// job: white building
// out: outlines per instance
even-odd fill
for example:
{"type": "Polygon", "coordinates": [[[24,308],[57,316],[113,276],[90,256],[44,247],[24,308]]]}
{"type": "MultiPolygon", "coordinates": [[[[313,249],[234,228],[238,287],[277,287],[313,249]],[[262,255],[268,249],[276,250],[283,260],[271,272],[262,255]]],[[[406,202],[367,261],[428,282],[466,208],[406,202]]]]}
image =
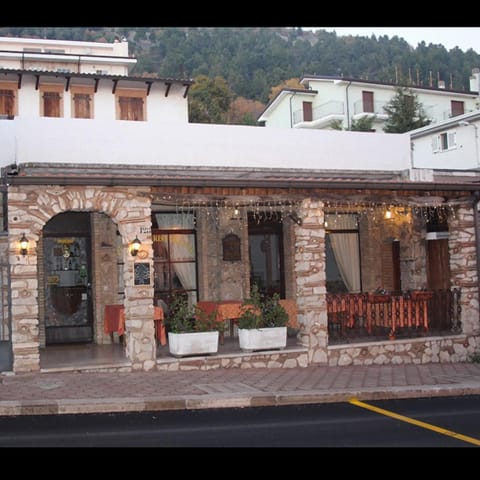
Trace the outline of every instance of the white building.
{"type": "Polygon", "coordinates": [[[188,79],[137,77],[128,76],[129,69],[136,63],[136,59],[128,57],[128,42],[103,43],[26,39],[1,37],[0,42],[0,115],[12,118],[34,118],[41,117],[110,120],[128,120],[152,122],[188,123],[188,107],[187,98],[188,90],[193,81],[188,79]]]}
{"type": "MultiPolygon", "coordinates": [[[[373,81],[331,76],[304,76],[300,82],[306,89],[283,89],[272,99],[258,119],[258,121],[268,127],[293,128],[328,129],[332,121],[340,121],[345,129],[349,129],[354,121],[366,117],[374,117],[373,130],[381,132],[387,116],[383,108],[395,94],[396,85],[373,81]]],[[[411,89],[423,106],[425,114],[434,124],[451,117],[464,114],[478,108],[478,74],[474,73],[470,84],[474,91],[464,92],[446,89],[443,82],[435,88],[411,86],[411,89]]]]}

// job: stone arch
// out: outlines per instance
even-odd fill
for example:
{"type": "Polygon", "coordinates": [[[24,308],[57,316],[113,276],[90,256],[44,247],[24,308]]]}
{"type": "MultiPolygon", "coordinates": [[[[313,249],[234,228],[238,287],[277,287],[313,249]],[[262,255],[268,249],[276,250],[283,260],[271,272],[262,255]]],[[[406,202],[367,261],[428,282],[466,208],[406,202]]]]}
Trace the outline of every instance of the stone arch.
{"type": "Polygon", "coordinates": [[[12,311],[13,367],[16,372],[32,371],[39,370],[38,285],[37,265],[38,261],[36,246],[41,236],[43,227],[49,219],[60,213],[68,211],[85,211],[105,213],[115,222],[122,238],[124,263],[127,267],[124,274],[127,341],[127,355],[132,362],[132,367],[138,369],[151,369],[155,363],[155,347],[153,317],[153,286],[135,287],[133,279],[133,259],[129,253],[128,244],[136,235],[142,241],[142,261],[152,263],[151,226],[151,201],[148,189],[121,187],[81,186],[10,186],[8,204],[9,255],[12,281],[12,311]],[[24,256],[19,253],[18,240],[24,232],[30,242],[28,254],[24,256]],[[151,315],[152,322],[141,322],[138,315],[151,315]]]}

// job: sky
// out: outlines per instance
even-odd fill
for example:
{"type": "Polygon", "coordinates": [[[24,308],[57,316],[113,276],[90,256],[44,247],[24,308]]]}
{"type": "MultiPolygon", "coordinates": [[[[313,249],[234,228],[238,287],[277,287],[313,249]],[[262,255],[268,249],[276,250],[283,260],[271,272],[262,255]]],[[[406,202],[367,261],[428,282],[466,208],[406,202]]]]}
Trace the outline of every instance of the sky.
{"type": "Polygon", "coordinates": [[[374,33],[378,39],[379,36],[386,35],[390,38],[396,35],[401,38],[404,38],[409,44],[415,48],[423,40],[428,46],[430,43],[437,44],[441,44],[448,50],[452,49],[458,46],[461,50],[466,51],[471,48],[476,52],[480,54],[480,27],[302,27],[303,30],[311,30],[320,29],[330,31],[335,30],[337,36],[346,35],[356,35],[369,37],[374,33]]]}

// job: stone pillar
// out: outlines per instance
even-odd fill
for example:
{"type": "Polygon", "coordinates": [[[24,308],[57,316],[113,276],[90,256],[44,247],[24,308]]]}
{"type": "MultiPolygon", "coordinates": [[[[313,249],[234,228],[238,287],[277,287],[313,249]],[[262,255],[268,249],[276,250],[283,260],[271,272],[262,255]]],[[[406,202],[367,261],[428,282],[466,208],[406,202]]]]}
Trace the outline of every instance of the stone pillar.
{"type": "Polygon", "coordinates": [[[455,214],[449,219],[449,237],[450,267],[451,273],[452,287],[461,288],[461,297],[460,302],[462,310],[461,316],[462,332],[468,335],[476,335],[480,334],[479,316],[479,294],[477,260],[476,241],[476,236],[480,233],[475,231],[474,218],[472,204],[462,204],[455,210],[455,214]]]}
{"type": "Polygon", "coordinates": [[[298,314],[298,318],[300,327],[299,338],[300,343],[308,348],[308,363],[313,364],[327,364],[328,324],[326,306],[325,240],[323,202],[306,199],[302,202],[299,215],[303,220],[302,226],[295,226],[295,265],[298,314]]]}

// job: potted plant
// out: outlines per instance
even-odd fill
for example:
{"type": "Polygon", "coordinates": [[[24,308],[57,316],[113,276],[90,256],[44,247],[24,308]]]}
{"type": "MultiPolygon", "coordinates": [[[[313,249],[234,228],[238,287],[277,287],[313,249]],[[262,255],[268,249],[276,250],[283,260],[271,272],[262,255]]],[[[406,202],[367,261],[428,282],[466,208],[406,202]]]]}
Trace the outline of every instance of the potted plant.
{"type": "Polygon", "coordinates": [[[289,317],[286,311],[279,302],[279,294],[274,294],[273,296],[262,298],[257,285],[253,284],[251,290],[250,297],[244,300],[242,307],[242,312],[238,321],[238,332],[240,348],[244,351],[251,351],[271,349],[280,349],[285,348],[287,337],[287,325],[289,317]]]}
{"type": "Polygon", "coordinates": [[[201,310],[195,305],[190,305],[186,294],[178,294],[173,297],[166,319],[166,325],[168,329],[168,335],[169,351],[171,355],[178,357],[191,355],[210,354],[218,352],[219,332],[223,327],[223,323],[216,322],[215,316],[215,312],[207,313],[201,310]]]}

